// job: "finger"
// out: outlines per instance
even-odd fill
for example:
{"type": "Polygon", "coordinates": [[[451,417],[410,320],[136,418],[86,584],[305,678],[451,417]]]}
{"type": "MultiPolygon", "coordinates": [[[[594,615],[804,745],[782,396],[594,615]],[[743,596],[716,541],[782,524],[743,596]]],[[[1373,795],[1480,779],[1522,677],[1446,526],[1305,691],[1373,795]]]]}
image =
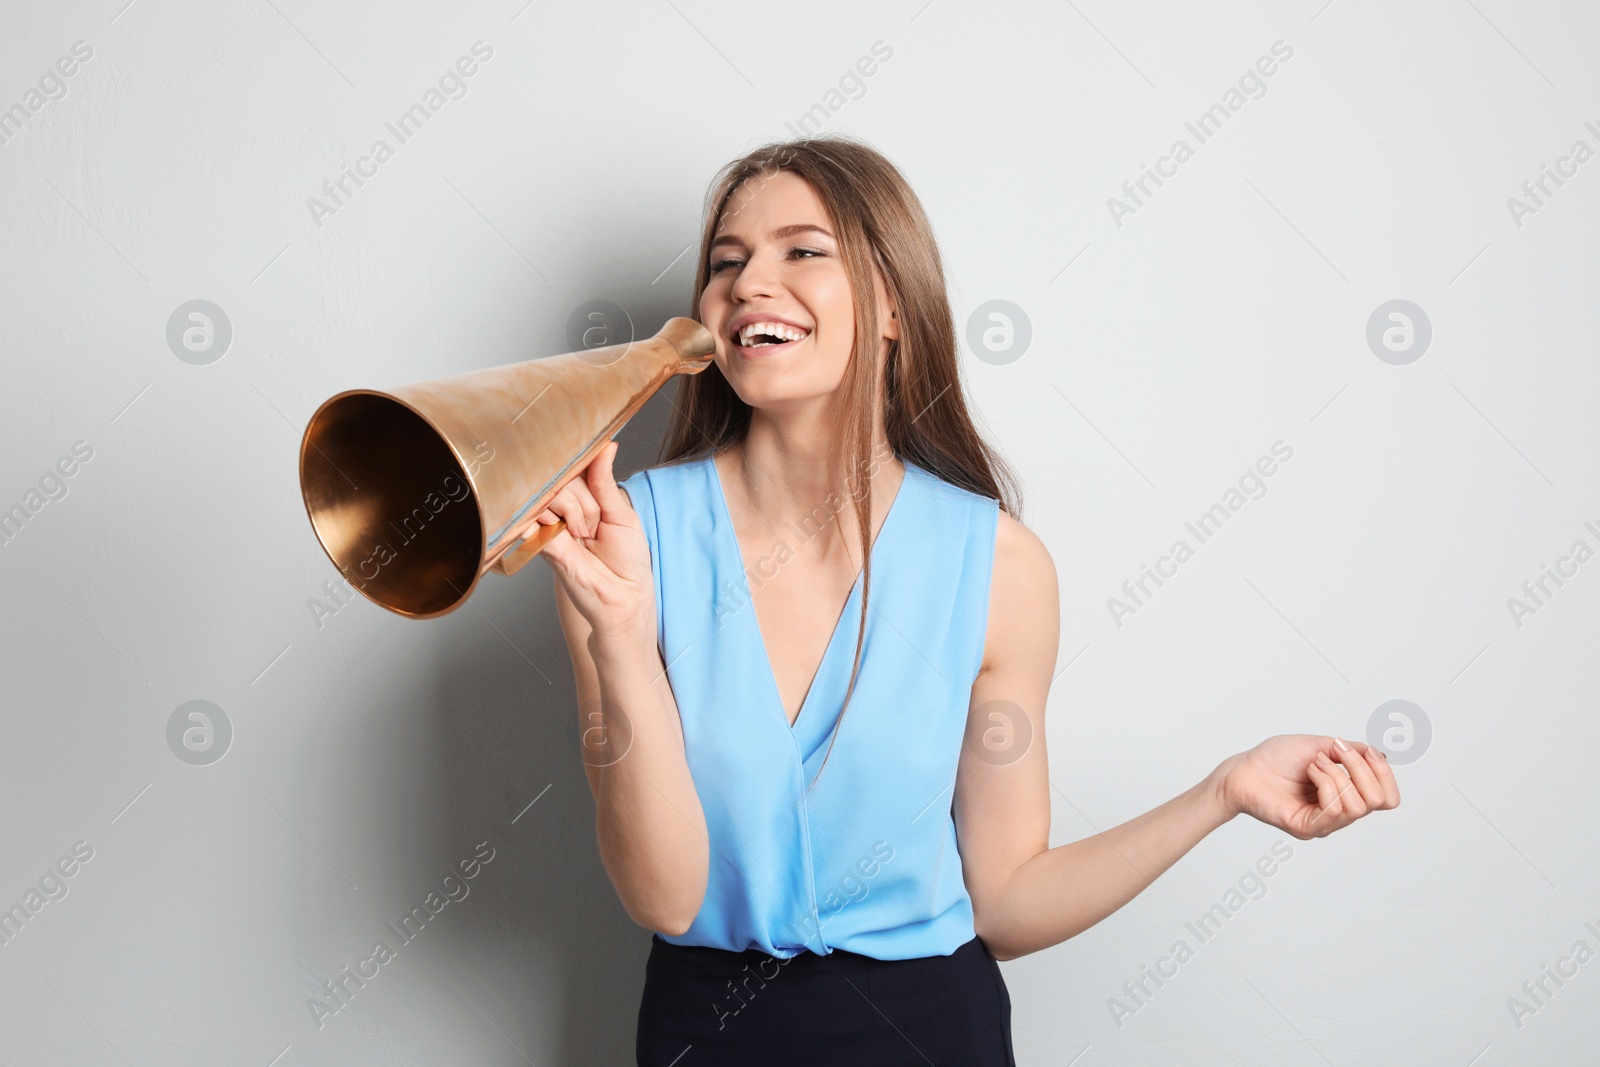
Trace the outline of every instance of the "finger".
{"type": "Polygon", "coordinates": [[[1352,817],[1359,818],[1374,808],[1382,806],[1383,790],[1367,760],[1356,750],[1355,746],[1336,736],[1333,740],[1333,757],[1343,765],[1355,788],[1355,792],[1359,797],[1359,804],[1351,804],[1352,817]]]}
{"type": "Polygon", "coordinates": [[[574,537],[585,537],[590,535],[586,525],[586,519],[583,507],[572,482],[567,482],[557,493],[548,506],[565,520],[574,537]]]}
{"type": "Polygon", "coordinates": [[[569,554],[571,549],[571,539],[566,530],[551,538],[539,552],[539,557],[547,562],[564,579],[570,575],[572,561],[569,554]]]}
{"type": "Polygon", "coordinates": [[[1375,787],[1376,797],[1368,801],[1373,809],[1388,809],[1398,805],[1399,797],[1399,789],[1393,773],[1382,750],[1370,744],[1353,741],[1347,741],[1360,757],[1359,761],[1371,771],[1375,787]]]}
{"type": "Polygon", "coordinates": [[[1343,779],[1344,775],[1337,775],[1329,766],[1325,769],[1323,762],[1327,757],[1319,752],[1307,768],[1308,774],[1317,789],[1319,811],[1310,822],[1308,829],[1313,829],[1316,836],[1324,835],[1336,828],[1343,811],[1341,783],[1335,779],[1343,779]]]}
{"type": "Polygon", "coordinates": [[[1365,745],[1363,753],[1383,791],[1384,801],[1381,807],[1391,809],[1398,806],[1400,801],[1399,787],[1385,753],[1380,749],[1371,745],[1365,745]]]}
{"type": "Polygon", "coordinates": [[[1320,752],[1318,756],[1321,768],[1331,776],[1338,785],[1343,814],[1352,820],[1366,814],[1368,809],[1355,783],[1346,769],[1341,769],[1341,765],[1326,752],[1320,752]]]}
{"type": "Polygon", "coordinates": [[[602,517],[602,511],[586,481],[582,478],[575,478],[568,486],[582,513],[581,535],[586,538],[592,538],[598,535],[599,527],[602,517]]]}
{"type": "Polygon", "coordinates": [[[539,552],[539,557],[545,560],[557,574],[562,582],[569,585],[578,580],[588,561],[584,557],[589,555],[587,549],[573,537],[569,529],[564,529],[553,537],[539,552]]]}
{"type": "Polygon", "coordinates": [[[525,542],[541,532],[543,527],[553,525],[564,520],[547,508],[535,515],[534,520],[515,534],[516,539],[519,543],[525,542]]]}
{"type": "Polygon", "coordinates": [[[626,494],[618,485],[614,477],[613,466],[618,447],[614,439],[604,447],[587,469],[586,476],[587,483],[601,509],[601,518],[604,522],[626,524],[632,512],[631,504],[626,494]]]}

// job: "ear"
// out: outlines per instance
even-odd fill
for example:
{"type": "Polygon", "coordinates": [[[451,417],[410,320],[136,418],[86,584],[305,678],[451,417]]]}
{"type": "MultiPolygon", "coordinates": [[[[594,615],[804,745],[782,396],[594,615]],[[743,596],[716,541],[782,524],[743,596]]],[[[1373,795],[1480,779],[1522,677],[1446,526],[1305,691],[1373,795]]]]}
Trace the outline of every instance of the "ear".
{"type": "Polygon", "coordinates": [[[878,299],[878,318],[883,337],[890,340],[898,340],[900,336],[900,325],[897,305],[894,299],[888,292],[880,275],[875,274],[874,280],[878,299]]]}

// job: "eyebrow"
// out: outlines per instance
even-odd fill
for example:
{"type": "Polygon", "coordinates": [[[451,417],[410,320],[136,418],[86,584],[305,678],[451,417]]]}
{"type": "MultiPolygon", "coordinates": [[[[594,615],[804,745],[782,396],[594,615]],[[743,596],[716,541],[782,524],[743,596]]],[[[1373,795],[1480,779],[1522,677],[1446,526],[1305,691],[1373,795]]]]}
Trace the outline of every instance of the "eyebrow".
{"type": "MultiPolygon", "coordinates": [[[[775,240],[780,239],[804,232],[817,232],[831,239],[835,236],[824,228],[818,225],[806,223],[807,224],[793,224],[781,227],[773,231],[770,236],[775,240]]],[[[725,234],[714,239],[710,247],[714,248],[724,244],[743,244],[742,240],[734,236],[725,234]]]]}

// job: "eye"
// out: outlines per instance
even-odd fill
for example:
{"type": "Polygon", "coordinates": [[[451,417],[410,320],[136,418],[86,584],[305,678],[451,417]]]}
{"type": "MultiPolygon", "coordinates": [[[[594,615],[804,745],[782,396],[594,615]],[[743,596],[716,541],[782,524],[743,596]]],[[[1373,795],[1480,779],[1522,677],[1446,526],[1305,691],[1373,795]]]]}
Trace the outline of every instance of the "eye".
{"type": "MultiPolygon", "coordinates": [[[[818,249],[801,246],[797,246],[790,249],[790,258],[812,258],[827,255],[825,251],[818,249]]],[[[709,266],[709,272],[714,275],[731,266],[735,267],[743,265],[743,261],[736,258],[725,258],[714,262],[709,266]]]]}

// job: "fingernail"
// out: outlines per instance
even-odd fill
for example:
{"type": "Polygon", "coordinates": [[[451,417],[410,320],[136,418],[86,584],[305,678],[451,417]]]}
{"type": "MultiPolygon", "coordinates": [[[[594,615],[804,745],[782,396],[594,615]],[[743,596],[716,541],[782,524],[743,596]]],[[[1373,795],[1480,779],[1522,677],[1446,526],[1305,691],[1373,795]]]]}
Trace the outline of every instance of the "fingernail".
{"type": "Polygon", "coordinates": [[[1388,757],[1386,752],[1381,749],[1377,750],[1381,758],[1387,761],[1388,757]]]}
{"type": "Polygon", "coordinates": [[[1340,738],[1336,736],[1334,739],[1337,747],[1342,751],[1349,751],[1348,745],[1340,738]]]}

